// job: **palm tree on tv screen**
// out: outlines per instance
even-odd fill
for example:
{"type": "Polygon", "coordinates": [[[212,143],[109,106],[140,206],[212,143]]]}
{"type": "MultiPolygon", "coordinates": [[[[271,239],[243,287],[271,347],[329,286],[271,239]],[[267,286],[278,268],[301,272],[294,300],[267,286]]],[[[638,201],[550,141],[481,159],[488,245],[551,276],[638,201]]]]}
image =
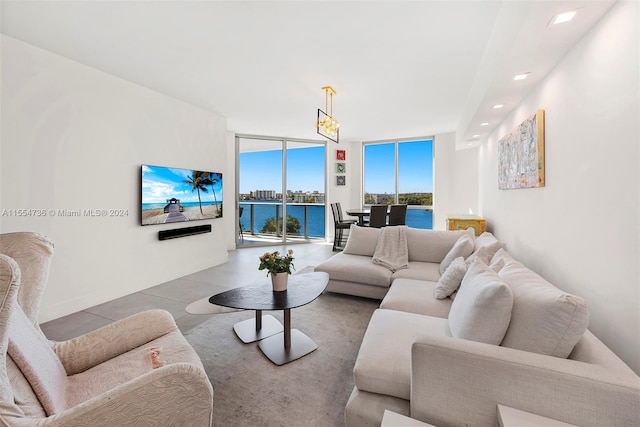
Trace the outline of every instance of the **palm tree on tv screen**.
{"type": "Polygon", "coordinates": [[[204,215],[202,208],[202,204],[200,192],[208,193],[208,190],[205,185],[209,185],[211,181],[208,177],[208,172],[204,172],[193,170],[192,175],[183,181],[183,183],[190,185],[192,192],[197,190],[198,194],[199,205],[201,214],[204,215]]]}
{"type": "Polygon", "coordinates": [[[219,183],[220,179],[220,175],[218,173],[208,172],[207,171],[207,176],[208,184],[211,185],[211,189],[213,194],[214,202],[217,202],[217,198],[215,193],[214,186],[215,184],[219,183]]]}
{"type": "MultiPolygon", "coordinates": [[[[215,185],[219,183],[222,177],[221,174],[212,172],[207,172],[208,176],[207,178],[212,191],[214,200],[214,205],[217,205],[217,199],[215,191],[214,186],[215,185]]],[[[221,210],[221,206],[217,207],[218,211],[217,217],[221,217],[222,213],[221,210]]]]}

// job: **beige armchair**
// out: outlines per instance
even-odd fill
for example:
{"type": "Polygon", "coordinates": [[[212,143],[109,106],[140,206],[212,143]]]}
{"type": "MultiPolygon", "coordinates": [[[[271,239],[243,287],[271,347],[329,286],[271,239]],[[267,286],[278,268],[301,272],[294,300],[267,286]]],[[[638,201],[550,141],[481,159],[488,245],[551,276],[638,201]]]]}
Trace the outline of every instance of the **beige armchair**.
{"type": "Polygon", "coordinates": [[[212,421],[213,390],[198,356],[179,331],[171,315],[163,310],[148,310],[118,321],[79,337],[63,342],[48,341],[37,323],[40,302],[48,277],[48,270],[53,251],[53,243],[44,236],[27,232],[0,234],[0,425],[13,426],[210,426],[212,421]]]}

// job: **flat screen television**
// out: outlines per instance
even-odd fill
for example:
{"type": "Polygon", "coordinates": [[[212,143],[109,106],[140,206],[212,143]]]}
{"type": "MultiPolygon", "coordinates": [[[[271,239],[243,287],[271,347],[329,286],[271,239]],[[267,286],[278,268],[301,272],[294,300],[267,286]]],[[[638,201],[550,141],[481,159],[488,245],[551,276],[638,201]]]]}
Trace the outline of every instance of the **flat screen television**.
{"type": "Polygon", "coordinates": [[[222,196],[223,173],[149,165],[142,165],[141,180],[142,184],[141,221],[142,225],[173,223],[221,218],[223,214],[222,196]]]}

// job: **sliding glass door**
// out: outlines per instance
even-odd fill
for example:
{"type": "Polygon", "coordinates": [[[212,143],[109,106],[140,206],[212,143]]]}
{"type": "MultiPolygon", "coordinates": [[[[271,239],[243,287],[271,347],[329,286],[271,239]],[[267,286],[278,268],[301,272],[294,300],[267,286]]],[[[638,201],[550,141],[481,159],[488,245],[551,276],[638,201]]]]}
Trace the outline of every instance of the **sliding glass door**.
{"type": "Polygon", "coordinates": [[[317,142],[258,136],[236,136],[237,145],[238,229],[238,246],[297,242],[317,238],[324,239],[325,231],[324,227],[325,167],[325,144],[317,142]]]}

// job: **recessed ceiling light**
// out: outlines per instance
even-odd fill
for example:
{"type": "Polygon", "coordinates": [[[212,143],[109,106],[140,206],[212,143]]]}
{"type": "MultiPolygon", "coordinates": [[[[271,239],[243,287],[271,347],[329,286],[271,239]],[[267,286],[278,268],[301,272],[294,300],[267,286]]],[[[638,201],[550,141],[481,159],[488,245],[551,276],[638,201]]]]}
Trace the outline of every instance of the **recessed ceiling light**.
{"type": "Polygon", "coordinates": [[[567,22],[572,20],[575,16],[577,12],[577,10],[574,10],[565,12],[557,14],[553,17],[552,22],[554,24],[558,24],[567,22]]]}
{"type": "Polygon", "coordinates": [[[523,80],[527,78],[528,74],[530,74],[530,72],[525,72],[527,73],[523,73],[515,75],[513,79],[516,80],[523,80]]]}
{"type": "Polygon", "coordinates": [[[474,138],[478,138],[481,136],[479,134],[475,134],[471,137],[474,138]]]}
{"type": "Polygon", "coordinates": [[[489,124],[489,122],[484,122],[479,124],[481,125],[479,126],[488,126],[489,124]]]}
{"type": "Polygon", "coordinates": [[[492,107],[494,109],[499,109],[503,107],[505,105],[501,104],[497,104],[492,107]]]}

